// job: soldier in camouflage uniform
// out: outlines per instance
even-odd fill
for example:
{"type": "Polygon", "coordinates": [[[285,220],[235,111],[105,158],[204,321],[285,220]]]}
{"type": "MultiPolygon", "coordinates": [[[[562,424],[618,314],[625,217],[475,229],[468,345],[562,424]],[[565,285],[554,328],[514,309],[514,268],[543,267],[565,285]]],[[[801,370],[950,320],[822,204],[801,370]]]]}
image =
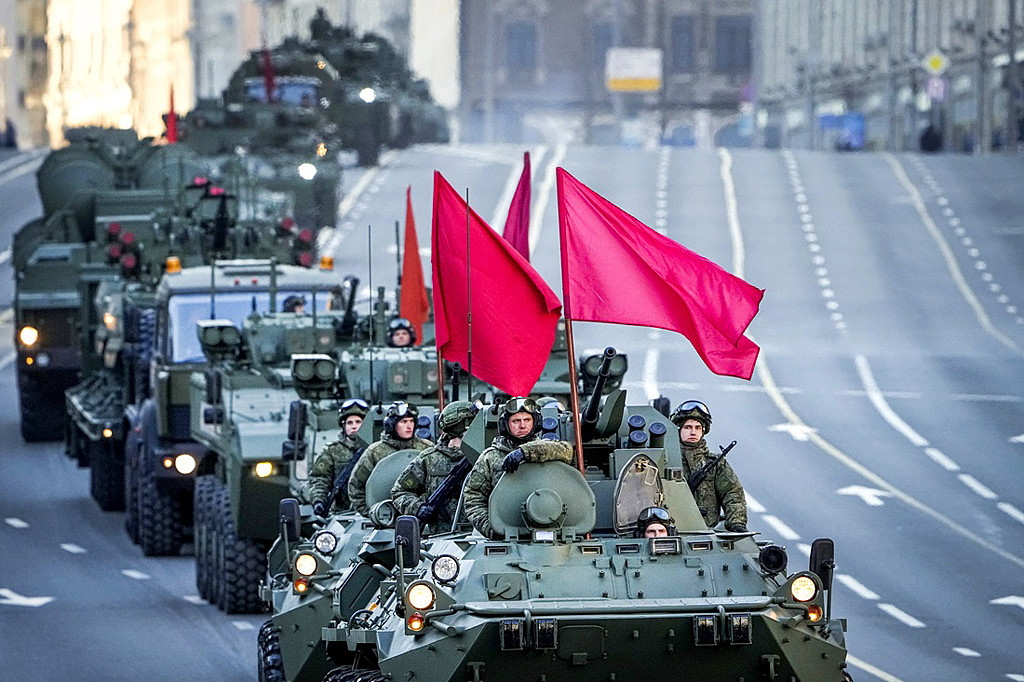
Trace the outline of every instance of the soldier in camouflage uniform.
{"type": "MultiPolygon", "coordinates": [[[[722,459],[697,486],[693,493],[697,505],[708,527],[715,527],[722,519],[728,532],[747,532],[747,511],[744,490],[736,474],[728,462],[722,459]]],[[[708,450],[705,438],[711,427],[711,416],[708,407],[699,401],[688,401],[679,405],[673,412],[670,418],[678,428],[683,458],[684,480],[714,457],[708,450]]]]}
{"type": "Polygon", "coordinates": [[[511,399],[502,405],[498,420],[499,434],[477,460],[469,474],[464,493],[464,506],[466,515],[480,533],[487,537],[494,537],[489,518],[488,499],[496,484],[505,473],[513,473],[523,461],[535,462],[560,461],[571,464],[573,460],[572,446],[566,442],[539,439],[541,415],[534,399],[518,397],[511,399]]]}
{"type": "Polygon", "coordinates": [[[368,404],[359,398],[343,400],[338,413],[338,423],[342,430],[337,441],[325,445],[310,471],[307,486],[309,498],[317,515],[326,516],[329,511],[342,511],[349,508],[350,503],[347,493],[347,485],[343,485],[338,491],[329,510],[327,503],[339,475],[346,471],[358,447],[358,442],[355,436],[359,429],[368,410],[368,404]]]}
{"type": "MultiPolygon", "coordinates": [[[[417,516],[421,521],[442,532],[452,528],[459,500],[462,481],[456,486],[452,494],[437,507],[427,502],[429,497],[447,478],[457,463],[465,458],[460,448],[463,435],[469,427],[478,410],[474,404],[466,401],[456,401],[444,406],[437,423],[440,434],[437,444],[427,449],[409,464],[397,480],[391,491],[392,499],[399,514],[417,516]]],[[[462,514],[460,520],[464,521],[466,515],[462,514]]]]}
{"type": "Polygon", "coordinates": [[[386,457],[400,450],[408,449],[425,450],[433,445],[430,441],[414,436],[417,418],[419,414],[417,406],[397,400],[387,410],[383,424],[383,431],[381,439],[369,445],[359,459],[352,472],[348,485],[348,495],[354,508],[364,516],[370,511],[366,499],[366,484],[375,466],[386,457]]]}

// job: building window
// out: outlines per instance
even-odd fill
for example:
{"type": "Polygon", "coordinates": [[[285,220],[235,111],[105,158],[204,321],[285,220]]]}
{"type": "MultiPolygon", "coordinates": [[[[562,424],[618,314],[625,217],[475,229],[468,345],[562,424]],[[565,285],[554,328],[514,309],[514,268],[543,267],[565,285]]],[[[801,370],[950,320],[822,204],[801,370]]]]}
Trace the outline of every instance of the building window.
{"type": "Polygon", "coordinates": [[[505,65],[510,73],[520,72],[532,72],[536,69],[537,33],[535,25],[524,22],[514,22],[506,25],[504,30],[505,44],[505,65]]]}
{"type": "Polygon", "coordinates": [[[715,29],[715,51],[714,70],[719,73],[742,73],[751,71],[751,55],[752,51],[751,38],[751,18],[747,16],[728,16],[717,18],[715,29]]]}
{"type": "Polygon", "coordinates": [[[693,18],[689,16],[676,16],[672,18],[670,30],[670,58],[669,67],[671,72],[676,73],[694,72],[694,33],[693,18]]]}

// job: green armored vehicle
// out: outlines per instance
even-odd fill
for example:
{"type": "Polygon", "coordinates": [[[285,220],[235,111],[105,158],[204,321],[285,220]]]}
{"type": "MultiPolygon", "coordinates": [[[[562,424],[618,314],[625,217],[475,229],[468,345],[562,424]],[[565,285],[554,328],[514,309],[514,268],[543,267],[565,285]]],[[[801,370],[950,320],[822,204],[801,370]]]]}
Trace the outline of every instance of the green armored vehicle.
{"type": "Polygon", "coordinates": [[[81,349],[93,347],[92,334],[98,322],[92,315],[91,303],[99,282],[119,276],[126,266],[131,270],[137,264],[130,255],[110,250],[110,240],[124,225],[158,222],[176,207],[178,188],[209,169],[188,150],[173,146],[153,146],[150,140],[138,141],[121,131],[119,135],[75,136],[71,145],[48,154],[36,176],[44,211],[43,216],[25,225],[15,235],[11,254],[15,277],[14,313],[22,436],[28,441],[58,439],[64,432],[64,391],[78,380],[79,372],[86,368],[90,359],[81,349]]]}

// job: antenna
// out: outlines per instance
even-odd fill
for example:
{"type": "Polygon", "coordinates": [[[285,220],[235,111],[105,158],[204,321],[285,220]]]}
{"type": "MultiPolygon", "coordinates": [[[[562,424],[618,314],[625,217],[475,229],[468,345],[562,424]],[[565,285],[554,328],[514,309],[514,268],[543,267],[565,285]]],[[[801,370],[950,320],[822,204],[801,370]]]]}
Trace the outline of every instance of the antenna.
{"type": "Polygon", "coordinates": [[[367,228],[368,285],[370,293],[369,300],[369,323],[368,341],[370,390],[369,403],[376,401],[374,375],[374,334],[375,330],[374,309],[373,288],[373,281],[372,234],[371,225],[367,224],[367,228]]]}
{"type": "Polygon", "coordinates": [[[396,267],[396,269],[398,286],[401,287],[402,283],[402,257],[400,237],[400,230],[399,221],[395,220],[395,225],[396,267]]]}
{"type": "Polygon", "coordinates": [[[210,273],[210,319],[216,319],[215,304],[215,294],[216,288],[215,279],[215,274],[216,260],[211,258],[210,273]]]}

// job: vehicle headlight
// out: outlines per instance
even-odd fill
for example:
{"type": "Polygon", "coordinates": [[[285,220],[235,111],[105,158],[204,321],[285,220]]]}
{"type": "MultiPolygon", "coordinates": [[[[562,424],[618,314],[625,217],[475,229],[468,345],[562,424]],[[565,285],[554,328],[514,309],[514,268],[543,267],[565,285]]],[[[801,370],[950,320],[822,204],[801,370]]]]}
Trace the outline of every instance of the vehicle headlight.
{"type": "Polygon", "coordinates": [[[440,555],[434,559],[431,565],[431,570],[433,577],[439,582],[444,583],[453,582],[458,575],[460,570],[460,566],[458,561],[454,556],[446,555],[440,555]]]}
{"type": "Polygon", "coordinates": [[[430,608],[434,603],[436,596],[432,587],[425,583],[418,583],[411,586],[408,591],[406,597],[409,604],[415,609],[420,611],[424,611],[430,608]]]}
{"type": "Polygon", "coordinates": [[[270,462],[265,461],[255,464],[254,471],[257,477],[262,478],[266,478],[274,473],[274,465],[270,462]]]}
{"type": "Polygon", "coordinates": [[[298,172],[301,178],[305,180],[312,180],[317,174],[317,169],[315,165],[307,162],[298,166],[298,172]]]}
{"type": "Polygon", "coordinates": [[[314,536],[312,541],[317,550],[322,554],[329,555],[333,553],[337,547],[338,543],[338,538],[333,532],[327,531],[321,531],[314,536]]]}
{"type": "Polygon", "coordinates": [[[186,453],[178,454],[174,461],[174,467],[181,475],[188,475],[195,471],[197,463],[194,456],[186,453]]]}
{"type": "Polygon", "coordinates": [[[803,575],[796,578],[791,584],[790,589],[792,597],[799,602],[807,602],[813,599],[816,595],[817,591],[817,587],[813,579],[808,576],[803,575]]]}
{"type": "Polygon", "coordinates": [[[317,569],[317,560],[314,555],[307,553],[302,553],[297,556],[294,563],[295,571],[301,575],[307,577],[313,575],[317,569]]]}
{"type": "Polygon", "coordinates": [[[376,97],[376,93],[374,89],[370,87],[364,87],[359,93],[359,98],[366,103],[371,103],[375,101],[376,97]]]}
{"type": "Polygon", "coordinates": [[[19,332],[19,339],[22,344],[27,347],[30,347],[36,344],[39,339],[39,333],[37,329],[30,325],[25,325],[19,332]]]}

